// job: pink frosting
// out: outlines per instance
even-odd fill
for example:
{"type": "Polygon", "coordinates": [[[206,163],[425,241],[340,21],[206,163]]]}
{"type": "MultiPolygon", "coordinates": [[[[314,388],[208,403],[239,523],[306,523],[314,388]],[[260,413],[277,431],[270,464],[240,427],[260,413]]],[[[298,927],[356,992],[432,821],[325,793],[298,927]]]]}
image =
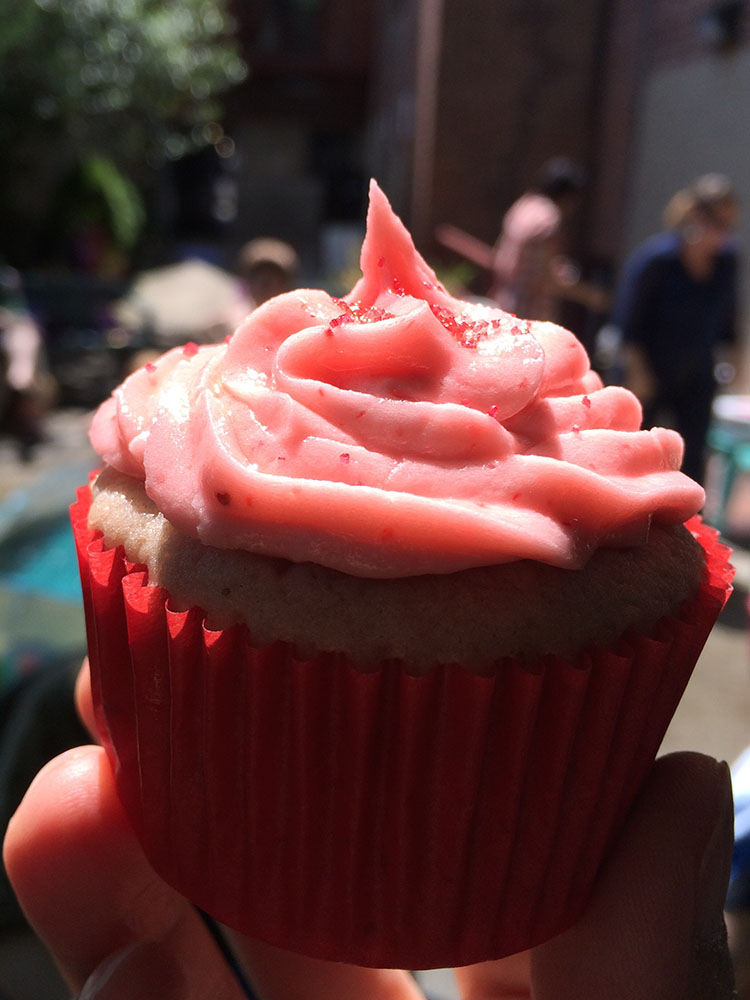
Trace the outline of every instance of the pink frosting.
{"type": "Polygon", "coordinates": [[[522,321],[493,307],[452,299],[420,256],[380,189],[373,183],[361,264],[363,276],[346,299],[336,299],[321,291],[299,290],[272,299],[248,316],[227,344],[174,349],[129,377],[98,410],[91,429],[92,443],[107,464],[144,481],[147,493],[173,525],[208,544],[317,563],[364,577],[394,577],[453,570],[526,558],[570,568],[581,567],[595,547],[640,544],[646,539],[650,522],[681,523],[703,506],[703,490],[679,471],[683,445],[677,433],[662,428],[640,431],[641,409],[635,397],[622,387],[603,386],[574,335],[553,324],[522,321]]]}

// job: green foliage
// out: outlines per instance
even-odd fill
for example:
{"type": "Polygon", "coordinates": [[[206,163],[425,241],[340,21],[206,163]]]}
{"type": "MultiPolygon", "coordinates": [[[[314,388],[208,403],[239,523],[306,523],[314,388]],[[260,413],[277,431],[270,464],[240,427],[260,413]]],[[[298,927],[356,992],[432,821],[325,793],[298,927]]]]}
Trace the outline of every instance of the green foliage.
{"type": "Polygon", "coordinates": [[[50,203],[67,171],[75,165],[93,164],[108,220],[107,229],[120,246],[128,246],[140,225],[138,201],[122,174],[147,189],[155,166],[167,159],[176,159],[210,141],[211,129],[206,127],[222,114],[217,97],[244,78],[247,69],[235,40],[227,0],[0,0],[0,215],[0,252],[21,266],[34,260],[37,245],[49,228],[50,203]]]}
{"type": "Polygon", "coordinates": [[[131,182],[119,172],[112,162],[100,156],[91,155],[76,164],[63,176],[52,204],[49,223],[51,230],[50,239],[69,236],[89,224],[98,224],[110,237],[114,246],[121,251],[131,251],[139,235],[144,221],[144,208],[139,193],[131,182]]]}
{"type": "Polygon", "coordinates": [[[10,137],[9,129],[59,131],[80,146],[105,144],[116,159],[134,159],[145,152],[151,156],[177,156],[199,140],[201,126],[218,113],[213,97],[242,79],[247,69],[231,36],[232,23],[221,0],[0,0],[0,141],[10,137]]]}

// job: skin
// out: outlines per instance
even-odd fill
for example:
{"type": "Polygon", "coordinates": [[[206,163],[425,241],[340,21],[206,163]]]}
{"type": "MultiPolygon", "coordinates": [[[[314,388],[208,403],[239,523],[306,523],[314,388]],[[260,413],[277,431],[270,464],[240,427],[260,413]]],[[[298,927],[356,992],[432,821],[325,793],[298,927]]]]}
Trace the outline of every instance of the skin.
{"type": "MultiPolygon", "coordinates": [[[[732,996],[732,977],[722,913],[731,853],[733,818],[727,766],[699,754],[679,753],[658,760],[601,876],[588,910],[578,925],[532,952],[455,970],[462,1000],[577,1000],[597,996],[611,1000],[729,1000],[732,996]]],[[[88,746],[69,751],[46,765],[31,786],[9,826],[4,849],[6,868],[30,922],[50,950],[78,1000],[133,1000],[153,995],[168,1000],[240,1000],[242,994],[194,908],[157,877],[145,860],[118,801],[111,769],[101,747],[88,746]]],[[[408,973],[397,970],[373,970],[305,958],[235,934],[230,939],[261,1000],[419,1000],[423,996],[408,973]]],[[[79,711],[93,729],[90,691],[85,673],[78,684],[79,711]]]]}

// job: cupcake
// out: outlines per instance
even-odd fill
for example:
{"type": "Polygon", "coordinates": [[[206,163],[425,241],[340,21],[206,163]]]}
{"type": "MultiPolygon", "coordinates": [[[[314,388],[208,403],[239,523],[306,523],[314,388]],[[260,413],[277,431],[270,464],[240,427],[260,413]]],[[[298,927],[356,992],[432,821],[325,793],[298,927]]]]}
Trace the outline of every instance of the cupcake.
{"type": "Polygon", "coordinates": [[[597,873],[650,766],[708,633],[729,593],[727,553],[695,515],[704,501],[701,488],[679,472],[682,440],[669,429],[640,430],[640,405],[623,387],[603,386],[574,335],[553,324],[532,322],[450,296],[420,256],[380,190],[372,185],[360,280],[344,299],[304,289],[273,298],[251,314],[224,345],[177,348],[130,376],[97,411],[90,434],[103,465],[71,509],[80,562],[97,721],[125,808],[150,861],[163,878],[214,917],[237,930],[306,955],[370,966],[429,968],[498,958],[537,944],[569,926],[583,910],[597,873]]]}

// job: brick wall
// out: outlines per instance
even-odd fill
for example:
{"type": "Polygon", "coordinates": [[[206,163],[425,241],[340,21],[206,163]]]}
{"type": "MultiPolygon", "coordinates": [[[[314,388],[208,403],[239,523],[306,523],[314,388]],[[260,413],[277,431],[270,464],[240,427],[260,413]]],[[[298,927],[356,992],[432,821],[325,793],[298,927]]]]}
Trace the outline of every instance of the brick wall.
{"type": "Polygon", "coordinates": [[[590,167],[601,0],[581,0],[573,6],[564,0],[516,0],[500,3],[495,0],[444,0],[439,70],[430,223],[451,222],[490,242],[496,239],[503,211],[525,188],[543,162],[552,155],[564,154],[590,167]]]}
{"type": "Polygon", "coordinates": [[[626,208],[632,180],[633,144],[639,110],[640,89],[651,63],[651,14],[653,0],[611,0],[607,12],[607,27],[600,84],[600,99],[597,111],[593,187],[588,216],[589,246],[591,253],[599,259],[615,262],[620,252],[626,208]]]}

